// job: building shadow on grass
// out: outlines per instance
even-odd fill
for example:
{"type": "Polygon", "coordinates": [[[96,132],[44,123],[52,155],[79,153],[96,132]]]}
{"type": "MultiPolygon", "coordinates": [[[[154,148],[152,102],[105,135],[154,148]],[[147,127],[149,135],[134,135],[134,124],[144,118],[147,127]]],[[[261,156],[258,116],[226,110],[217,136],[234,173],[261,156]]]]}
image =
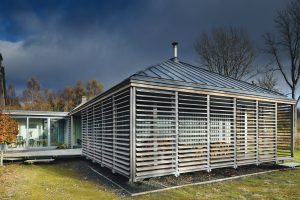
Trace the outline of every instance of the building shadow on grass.
{"type": "MultiPolygon", "coordinates": [[[[254,165],[249,165],[241,166],[236,169],[232,168],[227,168],[213,169],[210,173],[203,171],[181,174],[178,178],[173,175],[153,178],[146,179],[140,182],[130,184],[128,178],[113,172],[109,169],[91,161],[83,158],[77,158],[69,159],[65,158],[63,159],[57,159],[51,164],[51,167],[45,167],[45,170],[49,170],[53,173],[55,173],[60,176],[69,176],[76,179],[89,181],[104,187],[108,190],[118,195],[125,196],[138,195],[136,194],[147,192],[185,185],[190,184],[197,184],[209,181],[224,179],[231,177],[238,177],[238,176],[280,169],[284,169],[285,167],[270,163],[262,164],[258,166],[254,165]],[[69,173],[65,172],[69,171],[69,173]]],[[[48,164],[37,164],[40,165],[50,165],[48,164]]]]}

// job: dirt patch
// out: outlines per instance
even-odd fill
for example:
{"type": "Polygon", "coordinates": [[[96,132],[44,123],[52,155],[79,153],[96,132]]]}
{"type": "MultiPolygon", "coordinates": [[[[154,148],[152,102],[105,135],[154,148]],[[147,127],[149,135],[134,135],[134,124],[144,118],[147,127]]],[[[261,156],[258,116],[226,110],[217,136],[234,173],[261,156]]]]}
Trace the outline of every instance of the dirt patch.
{"type": "Polygon", "coordinates": [[[252,165],[241,166],[236,169],[232,168],[225,168],[215,169],[210,172],[203,171],[181,174],[178,178],[173,175],[160,177],[150,178],[133,184],[129,183],[128,179],[118,174],[114,174],[108,169],[92,162],[88,161],[81,161],[81,165],[76,165],[81,173],[85,174],[85,178],[106,185],[107,188],[112,191],[125,196],[136,193],[143,192],[171,187],[208,181],[221,179],[231,177],[236,177],[242,175],[253,174],[259,172],[265,172],[277,169],[284,169],[285,167],[277,165],[271,163],[267,164],[262,164],[258,166],[252,165]],[[92,169],[96,170],[98,173],[94,172],[92,169]],[[105,178],[101,176],[101,175],[107,177],[105,178]],[[97,174],[99,173],[102,175],[97,174]]]}

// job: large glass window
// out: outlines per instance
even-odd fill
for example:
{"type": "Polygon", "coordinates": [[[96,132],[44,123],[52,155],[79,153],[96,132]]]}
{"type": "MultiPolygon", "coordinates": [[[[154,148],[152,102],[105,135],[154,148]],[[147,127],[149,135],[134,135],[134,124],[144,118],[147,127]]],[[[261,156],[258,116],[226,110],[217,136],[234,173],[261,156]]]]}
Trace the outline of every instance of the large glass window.
{"type": "Polygon", "coordinates": [[[28,147],[47,147],[48,145],[48,123],[47,119],[29,118],[28,134],[27,138],[28,142],[27,140],[28,147]]]}
{"type": "Polygon", "coordinates": [[[74,138],[75,146],[80,147],[81,145],[81,119],[79,118],[74,118],[74,124],[73,122],[74,130],[74,138]]]}
{"type": "MultiPolygon", "coordinates": [[[[65,139],[67,136],[65,132],[67,128],[66,118],[53,118],[47,117],[43,118],[33,117],[25,117],[23,118],[14,118],[18,124],[18,130],[19,132],[17,136],[16,140],[9,144],[8,143],[8,148],[12,150],[14,149],[19,150],[31,148],[38,148],[51,147],[60,146],[65,144],[65,139]]],[[[75,129],[75,138],[76,144],[80,143],[80,126],[75,129]]]]}
{"type": "Polygon", "coordinates": [[[63,119],[51,119],[50,122],[50,134],[51,146],[58,146],[62,144],[64,144],[64,136],[65,120],[63,119]]]}

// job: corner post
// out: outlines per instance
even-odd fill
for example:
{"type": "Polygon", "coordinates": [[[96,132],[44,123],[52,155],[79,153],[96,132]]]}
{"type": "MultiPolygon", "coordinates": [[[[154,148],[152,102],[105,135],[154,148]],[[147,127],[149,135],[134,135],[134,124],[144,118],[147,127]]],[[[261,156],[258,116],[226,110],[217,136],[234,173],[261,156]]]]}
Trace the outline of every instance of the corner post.
{"type": "Polygon", "coordinates": [[[129,179],[130,183],[131,183],[135,182],[136,176],[136,121],[135,123],[136,115],[136,88],[134,87],[130,87],[130,181],[129,179]]]}
{"type": "Polygon", "coordinates": [[[256,99],[256,164],[259,165],[259,111],[258,107],[260,106],[258,106],[258,102],[256,99]]]}
{"type": "Polygon", "coordinates": [[[179,125],[178,106],[179,108],[178,103],[178,91],[175,91],[175,131],[176,137],[175,152],[176,150],[175,157],[175,168],[176,168],[175,172],[175,176],[178,177],[180,174],[178,168],[178,150],[179,152],[178,148],[179,136],[179,132],[178,127],[179,125]]]}
{"type": "Polygon", "coordinates": [[[113,94],[112,99],[112,108],[113,114],[112,118],[113,122],[112,125],[113,123],[113,128],[112,132],[113,136],[113,162],[112,171],[114,174],[115,170],[115,163],[116,159],[115,155],[116,147],[115,149],[116,143],[116,118],[115,120],[116,115],[115,102],[115,97],[113,94]]]}

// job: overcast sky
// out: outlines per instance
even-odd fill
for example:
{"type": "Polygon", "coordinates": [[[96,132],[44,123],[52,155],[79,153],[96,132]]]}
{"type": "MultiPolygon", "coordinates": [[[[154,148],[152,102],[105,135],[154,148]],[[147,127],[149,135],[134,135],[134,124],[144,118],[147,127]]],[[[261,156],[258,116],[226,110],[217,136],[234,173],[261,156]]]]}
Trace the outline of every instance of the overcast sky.
{"type": "MultiPolygon", "coordinates": [[[[163,61],[172,57],[171,41],[179,41],[179,59],[192,64],[197,64],[199,60],[194,49],[194,43],[201,32],[208,31],[217,26],[238,26],[247,30],[258,47],[262,47],[263,43],[262,34],[273,29],[274,25],[273,20],[277,10],[283,9],[288,1],[278,0],[161,0],[124,1],[58,0],[28,1],[0,0],[0,52],[3,54],[7,77],[7,83],[13,83],[18,91],[24,88],[27,80],[34,75],[39,79],[43,86],[55,90],[60,89],[65,86],[74,84],[78,80],[96,79],[103,83],[105,90],[123,80],[132,74],[149,66],[163,61]]],[[[261,63],[263,65],[265,60],[263,56],[261,63]]]]}

